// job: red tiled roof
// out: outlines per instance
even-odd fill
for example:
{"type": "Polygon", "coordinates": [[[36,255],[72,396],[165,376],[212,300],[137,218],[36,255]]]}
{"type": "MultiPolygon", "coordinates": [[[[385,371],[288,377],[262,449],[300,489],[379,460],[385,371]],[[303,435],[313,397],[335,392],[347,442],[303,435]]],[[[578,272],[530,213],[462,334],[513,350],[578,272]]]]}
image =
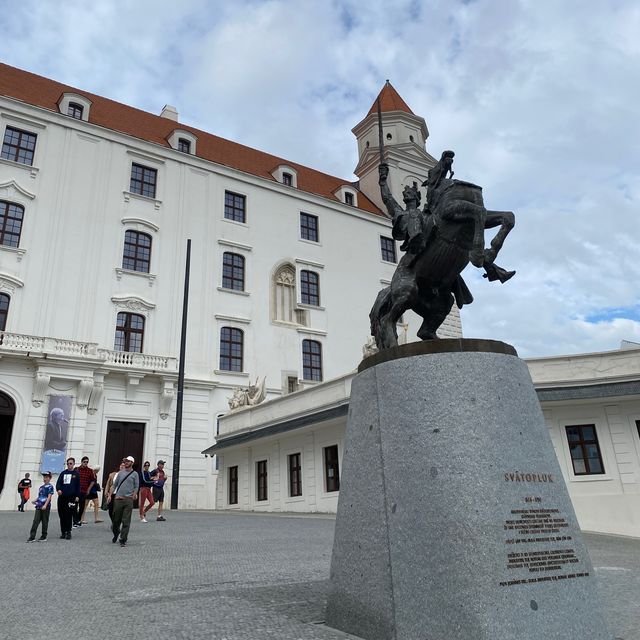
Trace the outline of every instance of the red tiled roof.
{"type": "MultiPolygon", "coordinates": [[[[92,102],[89,119],[91,123],[166,147],[170,147],[167,140],[174,129],[179,128],[197,135],[197,156],[201,158],[257,176],[275,181],[270,172],[283,163],[297,170],[297,186],[299,190],[322,196],[334,201],[339,201],[334,193],[341,185],[350,185],[357,189],[357,182],[350,182],[290,161],[199,130],[185,124],[176,122],[46,78],[0,63],[0,95],[5,96],[58,113],[58,101],[63,93],[70,92],[84,96],[92,102]]],[[[379,215],[383,215],[379,208],[360,191],[357,208],[379,215]]]]}
{"type": "Polygon", "coordinates": [[[377,109],[378,99],[380,102],[380,108],[381,112],[398,111],[402,111],[413,115],[413,113],[409,107],[388,80],[387,81],[371,107],[367,115],[373,113],[377,113],[377,109]]]}

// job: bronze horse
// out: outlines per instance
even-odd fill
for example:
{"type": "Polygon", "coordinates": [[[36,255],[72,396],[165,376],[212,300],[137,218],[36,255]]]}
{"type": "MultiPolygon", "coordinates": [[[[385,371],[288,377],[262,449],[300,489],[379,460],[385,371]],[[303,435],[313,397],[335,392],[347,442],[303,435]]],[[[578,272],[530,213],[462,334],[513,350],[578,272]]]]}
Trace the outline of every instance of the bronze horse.
{"type": "Polygon", "coordinates": [[[419,208],[421,196],[416,186],[404,188],[403,197],[407,209],[403,209],[392,196],[387,184],[388,165],[382,163],[379,168],[379,182],[383,200],[393,221],[393,238],[404,241],[400,249],[406,252],[400,261],[389,286],[380,291],[370,313],[371,332],[379,349],[397,346],[396,324],[403,313],[410,308],[424,319],[417,334],[422,340],[437,339],[436,332],[449,313],[455,301],[459,308],[472,302],[473,298],[460,274],[469,262],[485,271],[484,278],[506,282],[516,271],[507,271],[495,265],[494,261],[516,220],[512,212],[487,210],[484,206],[481,187],[467,182],[452,179],[453,173],[451,169],[454,153],[446,150],[437,165],[431,169],[423,186],[427,185],[427,204],[422,212],[419,208]],[[500,226],[499,230],[491,241],[489,248],[484,248],[484,230],[500,226]]]}

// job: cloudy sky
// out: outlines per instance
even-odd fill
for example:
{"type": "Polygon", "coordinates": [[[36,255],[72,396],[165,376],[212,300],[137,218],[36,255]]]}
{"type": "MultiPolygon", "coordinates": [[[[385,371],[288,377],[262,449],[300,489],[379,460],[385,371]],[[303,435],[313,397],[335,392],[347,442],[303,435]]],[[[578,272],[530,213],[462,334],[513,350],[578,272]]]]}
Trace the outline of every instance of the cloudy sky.
{"type": "Polygon", "coordinates": [[[486,282],[472,267],[464,275],[477,300],[462,312],[466,337],[489,337],[512,342],[524,357],[616,349],[622,339],[640,342],[640,120],[640,4],[634,0],[476,0],[233,0],[153,0],[95,0],[91,3],[0,0],[0,13],[11,18],[0,21],[0,57],[1,61],[158,114],[165,103],[176,105],[182,122],[351,180],[357,160],[355,141],[350,130],[365,114],[388,77],[416,114],[425,116],[431,134],[426,149],[437,158],[444,147],[456,150],[456,177],[482,184],[487,207],[516,211],[517,224],[497,262],[519,272],[507,285],[486,282]]]}

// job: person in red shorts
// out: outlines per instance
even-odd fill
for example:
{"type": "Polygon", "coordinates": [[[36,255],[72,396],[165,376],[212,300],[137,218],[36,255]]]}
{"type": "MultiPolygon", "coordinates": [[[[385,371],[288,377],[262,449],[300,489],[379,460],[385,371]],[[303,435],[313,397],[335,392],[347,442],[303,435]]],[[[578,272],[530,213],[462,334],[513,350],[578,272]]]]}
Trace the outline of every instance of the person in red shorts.
{"type": "Polygon", "coordinates": [[[152,492],[154,481],[151,477],[150,472],[150,461],[144,461],[143,469],[140,475],[139,507],[140,521],[146,523],[147,521],[145,517],[147,511],[151,509],[155,503],[152,492]],[[147,501],[150,503],[145,507],[147,501]]]}

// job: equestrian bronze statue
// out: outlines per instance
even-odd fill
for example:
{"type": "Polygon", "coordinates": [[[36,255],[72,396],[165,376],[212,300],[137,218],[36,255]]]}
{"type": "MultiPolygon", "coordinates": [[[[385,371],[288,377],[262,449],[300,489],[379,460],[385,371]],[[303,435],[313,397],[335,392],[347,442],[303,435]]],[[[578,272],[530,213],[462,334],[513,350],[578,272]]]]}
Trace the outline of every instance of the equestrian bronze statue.
{"type": "Polygon", "coordinates": [[[436,331],[446,318],[455,302],[459,308],[473,301],[473,297],[460,274],[469,263],[485,270],[484,277],[504,283],[515,274],[496,265],[494,261],[515,221],[513,212],[487,210],[484,206],[481,187],[470,183],[453,179],[452,163],[454,155],[453,151],[444,151],[440,160],[429,172],[425,182],[427,202],[423,210],[420,209],[421,194],[416,186],[405,186],[403,193],[404,209],[394,200],[387,183],[389,168],[384,162],[379,165],[379,182],[383,201],[393,222],[392,233],[394,239],[402,242],[400,250],[405,252],[400,260],[390,285],[379,293],[370,313],[371,331],[379,350],[397,345],[396,324],[403,313],[410,309],[424,319],[417,335],[423,340],[437,339],[436,331]],[[484,245],[484,230],[496,227],[500,228],[487,249],[484,245]]]}

